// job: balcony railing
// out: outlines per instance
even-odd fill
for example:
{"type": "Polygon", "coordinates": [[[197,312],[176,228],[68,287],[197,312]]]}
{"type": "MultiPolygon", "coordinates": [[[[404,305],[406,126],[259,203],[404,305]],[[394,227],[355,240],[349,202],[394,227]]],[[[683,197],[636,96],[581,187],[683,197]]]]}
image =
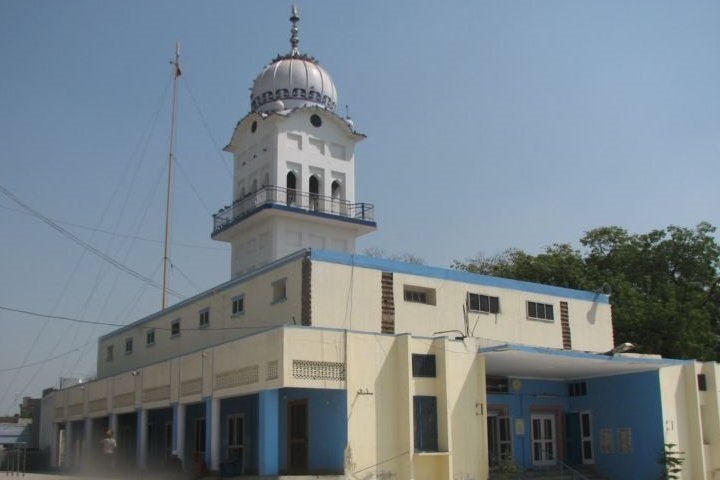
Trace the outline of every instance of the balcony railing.
{"type": "Polygon", "coordinates": [[[274,206],[282,207],[287,209],[338,217],[344,219],[359,221],[365,223],[374,223],[374,205],[367,203],[354,203],[336,198],[274,186],[266,186],[256,192],[236,201],[230,206],[224,208],[214,215],[213,234],[216,234],[244,219],[263,208],[274,206]]]}

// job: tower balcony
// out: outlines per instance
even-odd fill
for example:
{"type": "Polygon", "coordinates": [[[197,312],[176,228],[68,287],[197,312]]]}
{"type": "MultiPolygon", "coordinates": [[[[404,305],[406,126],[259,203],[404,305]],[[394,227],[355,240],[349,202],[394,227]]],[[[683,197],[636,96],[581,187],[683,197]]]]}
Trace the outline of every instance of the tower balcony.
{"type": "Polygon", "coordinates": [[[256,192],[237,200],[233,204],[222,209],[213,215],[213,227],[212,238],[217,235],[253,215],[265,209],[273,209],[316,216],[330,220],[339,220],[357,224],[374,229],[376,225],[374,219],[374,205],[367,203],[352,203],[348,201],[327,196],[274,186],[265,186],[256,192]]]}

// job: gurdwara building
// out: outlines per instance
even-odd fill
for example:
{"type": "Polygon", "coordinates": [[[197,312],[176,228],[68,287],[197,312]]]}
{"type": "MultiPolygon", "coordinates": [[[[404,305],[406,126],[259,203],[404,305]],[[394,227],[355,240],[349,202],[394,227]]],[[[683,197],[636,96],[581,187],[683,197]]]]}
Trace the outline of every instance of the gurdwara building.
{"type": "Polygon", "coordinates": [[[622,353],[614,338],[608,293],[576,290],[355,255],[355,239],[376,229],[374,205],[355,199],[355,145],[366,138],[350,120],[335,112],[339,96],[331,76],[316,59],[299,51],[296,12],[293,8],[290,52],[272,60],[253,81],[249,113],[239,121],[225,150],[234,158],[233,202],[214,215],[212,238],[231,244],[231,280],[99,338],[96,380],[49,393],[43,400],[43,434],[53,465],[71,468],[99,457],[100,441],[108,428],[116,432],[118,461],[139,469],[162,468],[175,453],[188,469],[202,467],[234,476],[278,478],[481,480],[509,469],[568,472],[568,478],[655,479],[663,472],[659,460],[668,449],[682,453],[681,479],[716,479],[720,468],[720,372],[715,364],[622,353]]]}

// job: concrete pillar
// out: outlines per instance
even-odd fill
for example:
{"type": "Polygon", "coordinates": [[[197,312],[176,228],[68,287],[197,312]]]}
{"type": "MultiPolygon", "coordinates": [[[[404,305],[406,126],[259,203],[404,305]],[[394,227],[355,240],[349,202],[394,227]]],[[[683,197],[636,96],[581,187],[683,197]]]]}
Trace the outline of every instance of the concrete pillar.
{"type": "Polygon", "coordinates": [[[138,468],[142,470],[147,467],[148,439],[148,411],[141,408],[137,410],[137,450],[136,455],[138,468]]]}
{"type": "Polygon", "coordinates": [[[262,475],[274,476],[279,474],[279,453],[278,449],[279,441],[279,390],[268,390],[259,392],[259,443],[258,447],[259,461],[259,474],[262,475]]]}
{"type": "Polygon", "coordinates": [[[83,444],[82,461],[84,467],[88,467],[93,461],[93,448],[94,446],[92,440],[92,418],[84,418],[84,434],[83,436],[84,440],[83,444]]]}
{"type": "Polygon", "coordinates": [[[183,465],[187,464],[186,460],[185,449],[186,411],[186,406],[183,404],[177,403],[173,405],[173,450],[177,452],[178,458],[182,461],[183,465]]]}
{"type": "Polygon", "coordinates": [[[213,471],[218,471],[220,467],[220,399],[213,397],[206,397],[205,402],[206,434],[206,461],[209,469],[213,471]]]}
{"type": "Polygon", "coordinates": [[[208,450],[210,450],[210,470],[216,471],[220,470],[220,398],[211,397],[211,402],[212,406],[208,415],[210,427],[210,434],[207,438],[208,443],[208,450]]]}
{"type": "Polygon", "coordinates": [[[54,468],[58,468],[58,442],[60,431],[60,425],[54,422],[51,429],[50,448],[50,467],[54,468]]]}
{"type": "Polygon", "coordinates": [[[72,422],[68,421],[66,424],[66,428],[65,437],[64,467],[69,468],[73,466],[74,452],[74,443],[75,439],[73,433],[72,422]]]}
{"type": "Polygon", "coordinates": [[[118,415],[112,412],[109,416],[108,423],[108,428],[111,429],[116,439],[117,438],[118,420],[118,415]]]}

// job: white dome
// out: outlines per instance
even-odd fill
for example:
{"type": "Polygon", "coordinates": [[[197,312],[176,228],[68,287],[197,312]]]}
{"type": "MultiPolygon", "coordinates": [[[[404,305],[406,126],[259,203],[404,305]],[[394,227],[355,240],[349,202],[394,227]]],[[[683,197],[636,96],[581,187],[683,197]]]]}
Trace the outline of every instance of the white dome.
{"type": "Polygon", "coordinates": [[[319,106],[333,112],[337,102],[337,92],[333,81],[328,72],[320,66],[314,58],[302,54],[292,53],[277,58],[263,70],[254,82],[251,95],[251,111],[262,112],[276,111],[279,105],[284,105],[285,110],[305,106],[319,106]]]}

